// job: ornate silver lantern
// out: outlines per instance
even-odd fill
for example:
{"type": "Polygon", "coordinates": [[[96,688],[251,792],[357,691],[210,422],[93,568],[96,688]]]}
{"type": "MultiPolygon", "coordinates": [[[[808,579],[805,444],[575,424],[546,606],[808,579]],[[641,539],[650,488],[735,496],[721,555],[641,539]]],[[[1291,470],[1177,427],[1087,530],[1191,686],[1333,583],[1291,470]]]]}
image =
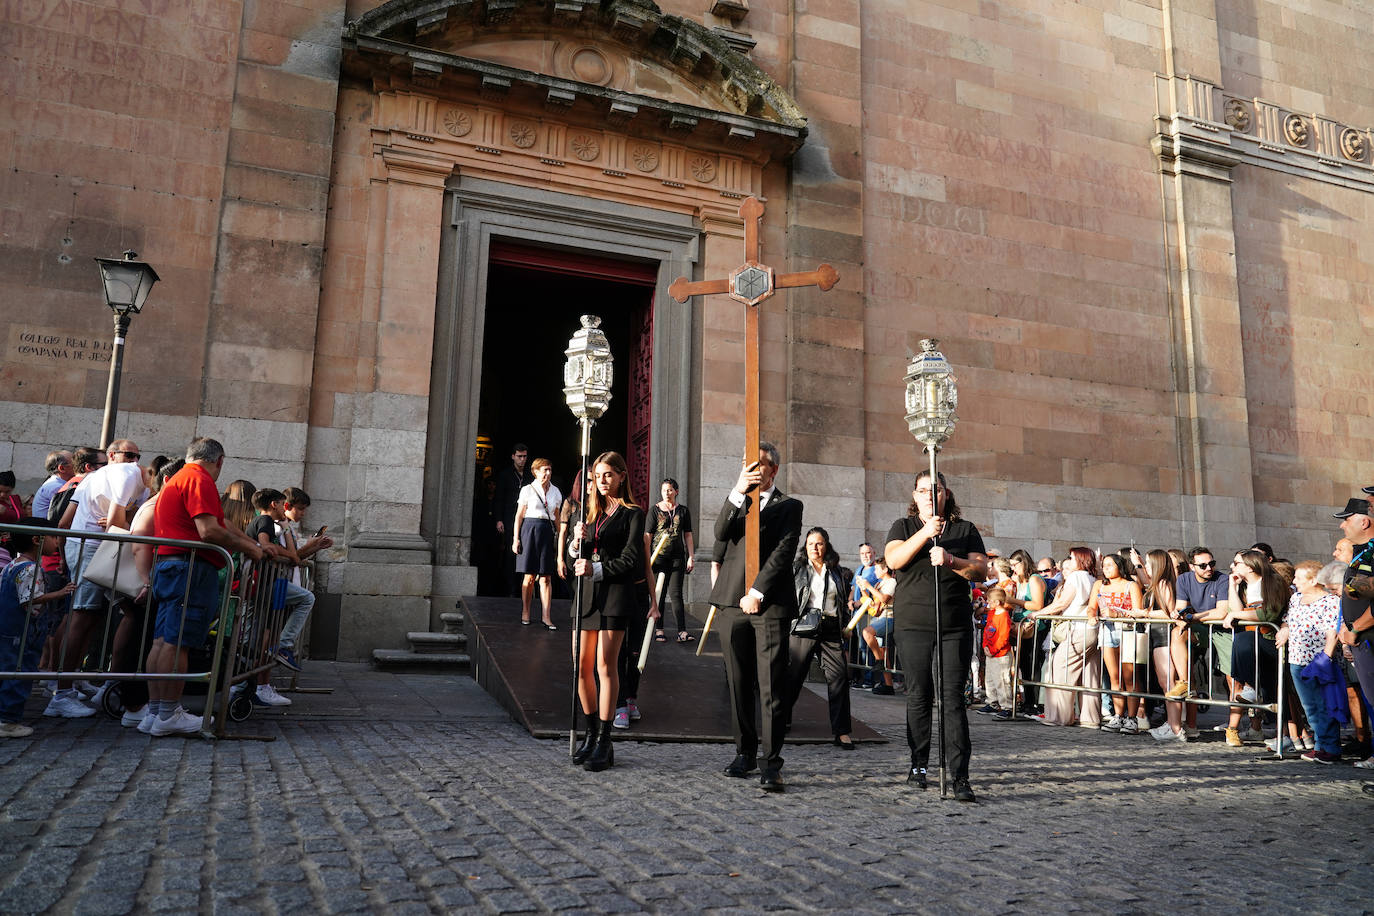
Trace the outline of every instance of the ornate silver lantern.
{"type": "Polygon", "coordinates": [[[609,405],[613,372],[613,356],[606,337],[599,327],[602,320],[597,316],[585,315],[580,317],[581,328],[573,334],[565,351],[564,393],[567,406],[579,421],[595,420],[601,417],[609,405]]]}
{"type": "Polygon", "coordinates": [[[905,377],[905,420],[912,435],[928,448],[937,449],[950,437],[956,424],[957,386],[950,364],[938,349],[938,339],[928,338],[921,341],[921,352],[911,359],[905,377]]]}

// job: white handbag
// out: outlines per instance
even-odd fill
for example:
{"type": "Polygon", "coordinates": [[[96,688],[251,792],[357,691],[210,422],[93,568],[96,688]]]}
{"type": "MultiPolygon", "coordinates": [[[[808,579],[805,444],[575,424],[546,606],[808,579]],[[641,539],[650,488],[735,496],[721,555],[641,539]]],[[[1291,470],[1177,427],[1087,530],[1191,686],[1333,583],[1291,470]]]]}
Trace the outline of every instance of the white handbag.
{"type": "MultiPolygon", "coordinates": [[[[105,539],[100,545],[82,570],[82,579],[131,597],[136,596],[144,584],[137,568],[132,544],[105,539]]],[[[118,534],[130,534],[127,530],[112,525],[107,533],[118,534]]]]}

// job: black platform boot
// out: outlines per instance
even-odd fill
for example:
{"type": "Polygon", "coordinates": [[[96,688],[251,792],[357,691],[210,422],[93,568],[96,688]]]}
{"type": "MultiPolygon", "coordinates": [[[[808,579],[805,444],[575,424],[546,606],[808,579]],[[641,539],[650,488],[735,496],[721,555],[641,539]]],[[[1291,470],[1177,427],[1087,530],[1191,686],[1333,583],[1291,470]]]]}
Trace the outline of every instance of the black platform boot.
{"type": "Polygon", "coordinates": [[[596,744],[600,723],[597,713],[584,713],[585,723],[585,732],[583,740],[572,755],[572,762],[576,765],[583,765],[591,755],[596,744]]]}
{"type": "Polygon", "coordinates": [[[584,763],[584,768],[593,772],[603,771],[614,765],[613,738],[613,720],[599,720],[599,730],[595,746],[591,754],[584,763]]]}

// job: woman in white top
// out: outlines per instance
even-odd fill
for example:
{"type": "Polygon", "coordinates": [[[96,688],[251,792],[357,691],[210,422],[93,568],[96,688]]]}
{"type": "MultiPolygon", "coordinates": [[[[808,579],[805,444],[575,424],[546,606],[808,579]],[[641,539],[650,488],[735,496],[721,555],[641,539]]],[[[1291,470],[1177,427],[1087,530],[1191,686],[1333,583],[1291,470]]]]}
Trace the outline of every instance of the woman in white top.
{"type": "Polygon", "coordinates": [[[556,570],[555,524],[563,498],[558,488],[551,483],[552,466],[548,459],[540,458],[532,463],[534,481],[521,489],[518,497],[512,549],[516,556],[516,572],[522,574],[522,625],[530,625],[530,609],[535,582],[540,584],[543,624],[550,631],[558,630],[551,619],[552,577],[556,570]]]}
{"type": "MultiPolygon", "coordinates": [[[[1091,549],[1081,546],[1071,548],[1072,570],[1067,562],[1063,568],[1064,578],[1052,603],[1034,616],[1077,615],[1087,618],[1082,620],[1052,622],[1051,637],[1056,643],[1050,665],[1050,682],[1059,685],[1101,688],[1100,650],[1098,646],[1098,610],[1089,600],[1098,577],[1097,557],[1091,549]]],[[[1076,719],[1082,727],[1099,728],[1101,719],[1100,694],[1054,689],[1045,690],[1045,713],[1037,719],[1047,725],[1072,725],[1076,719]],[[1075,699],[1080,710],[1075,717],[1075,699]]]]}

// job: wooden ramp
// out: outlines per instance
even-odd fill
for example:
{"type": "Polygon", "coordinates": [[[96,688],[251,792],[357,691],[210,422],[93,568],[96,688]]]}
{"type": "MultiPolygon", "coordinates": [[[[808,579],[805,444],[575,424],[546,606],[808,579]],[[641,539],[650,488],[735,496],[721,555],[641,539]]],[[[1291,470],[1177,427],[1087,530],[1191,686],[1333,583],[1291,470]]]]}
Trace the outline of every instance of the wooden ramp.
{"type": "MultiPolygon", "coordinates": [[[[467,597],[461,599],[474,679],[537,738],[566,738],[570,714],[572,641],[569,601],[554,601],[552,615],[560,630],[549,632],[537,621],[529,626],[520,625],[520,599],[467,597]]],[[[678,644],[671,630],[668,643],[653,642],[637,699],[643,717],[617,736],[636,740],[714,742],[733,742],[724,668],[718,641],[713,631],[700,657],[695,654],[697,643],[678,644]]],[[[794,710],[789,743],[814,743],[831,741],[825,697],[804,689],[794,710]]],[[[852,738],[857,742],[886,743],[886,739],[856,718],[852,738]]],[[[689,630],[699,637],[702,623],[689,617],[689,630]]]]}

